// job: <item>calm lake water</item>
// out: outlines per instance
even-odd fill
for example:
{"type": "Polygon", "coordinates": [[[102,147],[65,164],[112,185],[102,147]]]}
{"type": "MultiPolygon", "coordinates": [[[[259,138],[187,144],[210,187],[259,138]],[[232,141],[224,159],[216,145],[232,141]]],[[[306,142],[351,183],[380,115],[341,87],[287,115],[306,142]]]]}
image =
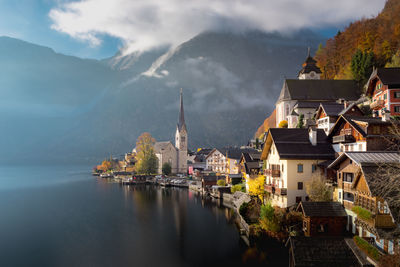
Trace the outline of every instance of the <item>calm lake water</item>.
{"type": "Polygon", "coordinates": [[[265,258],[269,266],[287,266],[287,259],[278,254],[283,251],[276,248],[262,252],[262,256],[247,247],[241,239],[234,223],[232,211],[210,200],[206,200],[186,189],[170,188],[165,189],[152,186],[127,187],[90,176],[90,166],[46,166],[24,167],[0,167],[0,266],[252,266],[258,261],[253,259],[265,258]]]}

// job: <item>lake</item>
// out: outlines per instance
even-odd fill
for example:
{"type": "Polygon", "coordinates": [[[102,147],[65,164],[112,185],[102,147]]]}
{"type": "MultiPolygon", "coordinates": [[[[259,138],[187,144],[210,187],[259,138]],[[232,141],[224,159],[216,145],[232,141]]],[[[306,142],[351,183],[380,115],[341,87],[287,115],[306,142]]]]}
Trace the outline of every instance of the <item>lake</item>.
{"type": "Polygon", "coordinates": [[[231,210],[209,199],[203,199],[197,194],[186,189],[164,188],[148,185],[134,186],[122,186],[90,175],[90,166],[9,166],[0,168],[0,266],[230,266],[253,266],[261,257],[271,266],[287,266],[286,254],[279,255],[272,251],[262,252],[262,256],[247,247],[240,237],[234,222],[234,215],[231,210]]]}

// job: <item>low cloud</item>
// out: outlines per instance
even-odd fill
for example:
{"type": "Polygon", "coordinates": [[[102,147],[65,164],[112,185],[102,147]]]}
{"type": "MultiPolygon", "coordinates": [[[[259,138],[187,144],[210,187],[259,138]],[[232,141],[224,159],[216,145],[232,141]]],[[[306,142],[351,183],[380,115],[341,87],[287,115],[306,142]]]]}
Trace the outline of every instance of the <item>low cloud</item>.
{"type": "Polygon", "coordinates": [[[51,27],[56,30],[67,34],[74,38],[85,41],[94,46],[101,45],[103,35],[108,35],[119,38],[124,41],[127,48],[126,53],[143,51],[165,45],[176,46],[202,32],[209,30],[227,30],[240,32],[251,29],[286,32],[302,28],[317,28],[341,25],[364,16],[369,17],[378,13],[382,8],[386,0],[338,0],[334,1],[320,0],[305,0],[301,1],[291,0],[272,1],[262,0],[197,0],[193,1],[181,0],[111,0],[83,0],[66,3],[61,3],[50,11],[49,15],[53,23],[51,27]]]}

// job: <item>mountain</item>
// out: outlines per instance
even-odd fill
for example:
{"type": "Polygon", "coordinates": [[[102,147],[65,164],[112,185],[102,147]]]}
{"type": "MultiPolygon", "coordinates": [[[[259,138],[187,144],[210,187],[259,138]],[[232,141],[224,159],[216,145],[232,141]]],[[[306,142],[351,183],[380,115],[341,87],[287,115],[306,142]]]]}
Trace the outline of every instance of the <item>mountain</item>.
{"type": "Polygon", "coordinates": [[[207,32],[199,35],[175,48],[162,47],[153,51],[126,55],[121,51],[113,57],[99,61],[77,58],[56,53],[50,49],[7,37],[0,37],[0,90],[2,94],[0,122],[7,126],[0,134],[0,161],[38,161],[42,159],[57,161],[86,160],[91,162],[112,154],[117,155],[133,149],[137,136],[147,130],[158,140],[173,140],[178,114],[179,88],[183,88],[186,121],[189,133],[189,147],[239,145],[244,144],[253,135],[253,131],[273,109],[273,105],[281,87],[284,76],[295,77],[306,55],[307,46],[316,47],[322,41],[321,37],[309,31],[302,31],[286,36],[276,33],[251,32],[240,34],[207,32]]]}
{"type": "Polygon", "coordinates": [[[400,11],[400,0],[388,0],[383,9],[376,17],[366,19],[366,18],[353,22],[340,33],[326,41],[326,45],[320,48],[316,55],[316,59],[323,73],[321,77],[328,79],[340,78],[352,78],[350,67],[351,61],[353,56],[358,49],[364,52],[373,52],[375,56],[376,66],[384,66],[389,63],[395,58],[399,61],[400,55],[400,16],[398,15],[400,11]]]}

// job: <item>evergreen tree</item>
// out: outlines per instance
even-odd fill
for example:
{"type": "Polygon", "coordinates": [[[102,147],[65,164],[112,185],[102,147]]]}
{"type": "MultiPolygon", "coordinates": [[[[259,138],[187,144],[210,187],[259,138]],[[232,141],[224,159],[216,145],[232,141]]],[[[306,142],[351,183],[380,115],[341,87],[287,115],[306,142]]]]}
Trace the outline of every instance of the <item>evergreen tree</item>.
{"type": "Polygon", "coordinates": [[[162,173],[165,175],[169,175],[171,172],[171,168],[172,170],[171,164],[169,162],[165,162],[162,167],[162,173]]]}
{"type": "Polygon", "coordinates": [[[299,119],[297,126],[297,128],[303,128],[304,126],[304,114],[300,114],[299,119]]]}
{"type": "Polygon", "coordinates": [[[360,87],[364,85],[367,81],[372,72],[374,64],[375,64],[375,57],[373,52],[364,52],[358,49],[357,50],[353,56],[351,62],[351,72],[353,76],[354,80],[356,80],[360,87]]]}

